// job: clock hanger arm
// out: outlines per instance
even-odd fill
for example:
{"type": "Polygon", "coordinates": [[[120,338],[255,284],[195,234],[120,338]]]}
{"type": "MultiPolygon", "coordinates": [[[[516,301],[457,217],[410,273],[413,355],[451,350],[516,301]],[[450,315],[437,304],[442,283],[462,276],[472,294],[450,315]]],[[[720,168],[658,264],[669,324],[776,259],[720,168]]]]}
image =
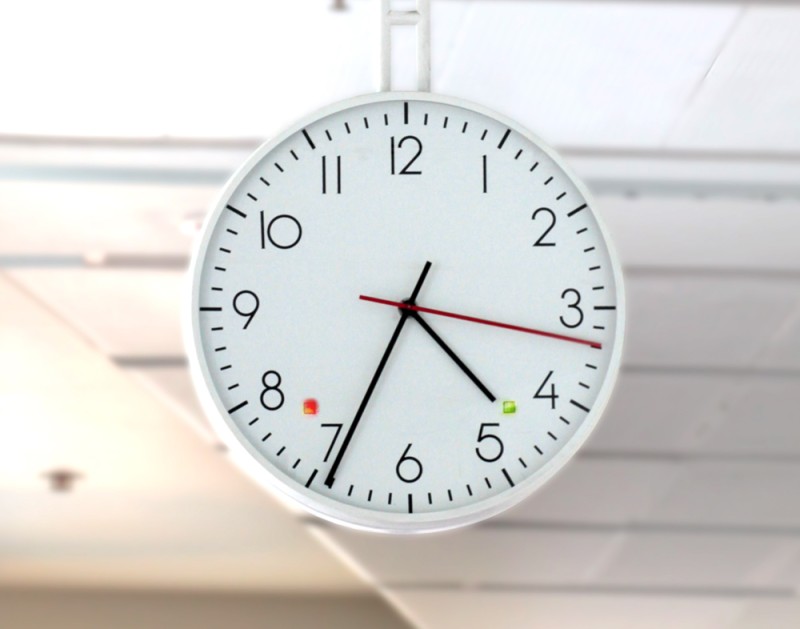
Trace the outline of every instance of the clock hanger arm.
{"type": "Polygon", "coordinates": [[[416,9],[408,10],[408,4],[406,0],[404,9],[392,9],[393,5],[398,6],[397,0],[381,0],[381,58],[380,91],[392,91],[392,55],[393,49],[392,30],[399,26],[414,26],[415,30],[417,49],[417,91],[430,92],[431,80],[430,12],[430,0],[416,0],[416,9]]]}
{"type": "Polygon", "coordinates": [[[424,307],[409,303],[388,300],[364,295],[360,295],[358,299],[374,303],[396,307],[401,309],[441,316],[526,333],[589,346],[598,349],[602,349],[602,344],[598,342],[545,331],[521,326],[474,317],[447,311],[424,307]]]}

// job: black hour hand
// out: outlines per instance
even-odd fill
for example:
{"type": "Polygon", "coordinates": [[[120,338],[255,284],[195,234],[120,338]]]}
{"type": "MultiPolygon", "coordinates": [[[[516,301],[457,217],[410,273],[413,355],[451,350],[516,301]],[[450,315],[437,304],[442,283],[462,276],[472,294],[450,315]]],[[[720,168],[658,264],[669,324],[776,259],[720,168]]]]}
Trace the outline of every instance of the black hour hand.
{"type": "Polygon", "coordinates": [[[439,346],[456,364],[462,371],[481,391],[491,402],[496,401],[496,397],[489,390],[466,365],[445,342],[429,325],[418,312],[411,310],[406,310],[412,318],[417,321],[428,334],[439,346]]]}

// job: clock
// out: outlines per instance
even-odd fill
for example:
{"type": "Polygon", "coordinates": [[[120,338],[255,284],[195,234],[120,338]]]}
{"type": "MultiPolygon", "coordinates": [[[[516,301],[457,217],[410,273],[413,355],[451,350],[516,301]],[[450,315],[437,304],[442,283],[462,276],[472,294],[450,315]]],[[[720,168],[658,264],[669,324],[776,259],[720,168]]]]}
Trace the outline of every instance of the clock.
{"type": "Polygon", "coordinates": [[[387,532],[427,532],[473,523],[503,511],[530,495],[570,459],[595,427],[612,390],[622,351],[624,304],[621,272],[607,235],[585,190],[551,150],[516,122],[471,103],[418,92],[390,92],[355,98],[329,107],[295,125],[259,149],[230,180],[207,219],[193,259],[188,351],[197,389],[221,438],[259,479],[323,518],[356,528],[387,532]]]}

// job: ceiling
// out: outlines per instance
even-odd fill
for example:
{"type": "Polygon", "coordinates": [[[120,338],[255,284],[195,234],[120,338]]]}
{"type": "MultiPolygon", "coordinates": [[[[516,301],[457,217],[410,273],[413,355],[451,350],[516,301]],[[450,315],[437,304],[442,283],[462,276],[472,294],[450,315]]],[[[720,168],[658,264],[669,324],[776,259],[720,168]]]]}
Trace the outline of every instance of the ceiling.
{"type": "Polygon", "coordinates": [[[737,629],[793,627],[800,613],[800,261],[800,72],[800,3],[560,2],[433,0],[433,78],[435,90],[475,100],[518,119],[559,148],[592,190],[625,266],[629,323],[622,372],[613,402],[589,443],[562,473],[519,508],[466,531],[419,538],[386,538],[350,532],[309,519],[266,493],[231,465],[199,411],[186,370],[181,330],[186,265],[197,224],[227,176],[263,138],[319,104],[374,89],[374,2],[355,0],[340,14],[318,3],[232,2],[220,10],[175,2],[138,3],[134,12],[119,12],[105,3],[24,3],[15,8],[17,25],[0,36],[0,57],[25,59],[0,70],[13,99],[0,100],[0,514],[0,566],[0,584],[330,593],[379,592],[415,626],[435,628],[490,626],[737,629]],[[44,472],[64,467],[81,474],[70,494],[50,493],[44,472]],[[76,12],[94,19],[71,21],[76,12]]]}

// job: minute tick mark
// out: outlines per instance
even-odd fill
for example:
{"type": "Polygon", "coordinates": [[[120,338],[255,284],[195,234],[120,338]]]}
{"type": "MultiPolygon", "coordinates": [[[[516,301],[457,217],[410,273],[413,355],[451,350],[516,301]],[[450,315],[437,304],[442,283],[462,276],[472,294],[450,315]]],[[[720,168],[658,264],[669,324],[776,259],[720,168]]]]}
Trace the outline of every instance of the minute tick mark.
{"type": "Polygon", "coordinates": [[[227,413],[232,414],[248,405],[250,403],[246,400],[242,402],[229,409],[228,409],[227,413]]]}
{"type": "Polygon", "coordinates": [[[315,468],[311,475],[307,481],[305,485],[306,488],[310,487],[310,486],[318,472],[319,471],[315,468]]]}

